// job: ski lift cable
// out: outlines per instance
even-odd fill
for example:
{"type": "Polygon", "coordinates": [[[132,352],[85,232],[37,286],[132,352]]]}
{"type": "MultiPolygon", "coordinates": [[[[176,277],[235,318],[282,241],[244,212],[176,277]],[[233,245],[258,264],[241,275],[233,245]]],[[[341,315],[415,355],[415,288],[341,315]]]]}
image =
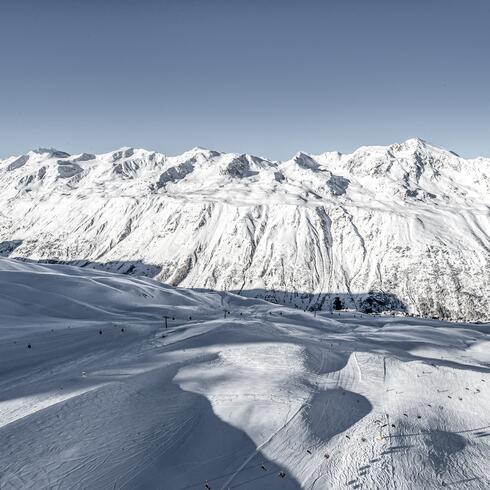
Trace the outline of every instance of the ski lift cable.
{"type": "Polygon", "coordinates": [[[277,473],[270,472],[260,476],[252,478],[248,480],[246,480],[235,485],[228,486],[229,489],[238,488],[244,485],[260,479],[266,478],[272,476],[273,476],[277,473]]]}
{"type": "MultiPolygon", "coordinates": [[[[233,471],[231,472],[225,473],[209,478],[195,482],[184,487],[181,487],[177,490],[186,490],[197,487],[202,486],[207,482],[212,482],[226,477],[231,476],[237,472],[233,471]]],[[[260,469],[261,465],[260,463],[255,463],[243,467],[240,472],[249,470],[254,469],[260,469]]],[[[281,470],[283,468],[272,462],[267,462],[268,466],[276,466],[275,470],[277,469],[281,470]]],[[[272,471],[267,473],[266,477],[267,475],[274,474],[272,471]]]]}

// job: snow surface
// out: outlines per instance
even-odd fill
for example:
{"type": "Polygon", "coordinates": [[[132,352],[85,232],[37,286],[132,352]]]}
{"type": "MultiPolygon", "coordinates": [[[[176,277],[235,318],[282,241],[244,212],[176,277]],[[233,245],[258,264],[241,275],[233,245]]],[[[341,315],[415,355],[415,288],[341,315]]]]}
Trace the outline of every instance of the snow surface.
{"type": "Polygon", "coordinates": [[[398,311],[426,317],[470,321],[490,321],[490,159],[467,160],[416,138],[386,147],[363,147],[351,154],[327,153],[316,156],[300,152],[287,162],[276,162],[249,155],[228,154],[197,148],[174,157],[140,149],[126,148],[100,155],[85,154],[73,155],[46,148],[0,161],[0,255],[43,261],[52,261],[148,276],[173,285],[232,291],[293,306],[330,310],[334,297],[339,295],[346,306],[361,310],[398,311]]]}
{"type": "Polygon", "coordinates": [[[0,258],[0,488],[158,488],[175,490],[210,489],[338,489],[342,488],[389,489],[456,488],[489,489],[490,434],[490,345],[489,326],[343,312],[338,314],[307,312],[233,294],[175,288],[145,279],[70,266],[34,264],[0,258]],[[162,316],[169,316],[166,330],[162,316]]]}

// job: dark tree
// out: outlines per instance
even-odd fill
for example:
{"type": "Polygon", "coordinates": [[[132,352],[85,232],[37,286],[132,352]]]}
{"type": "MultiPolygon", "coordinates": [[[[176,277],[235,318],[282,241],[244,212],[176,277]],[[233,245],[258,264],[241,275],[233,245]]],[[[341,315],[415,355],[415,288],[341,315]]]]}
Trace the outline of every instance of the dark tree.
{"type": "Polygon", "coordinates": [[[338,296],[334,298],[333,305],[333,309],[339,311],[337,310],[341,310],[343,307],[342,302],[338,296]]]}

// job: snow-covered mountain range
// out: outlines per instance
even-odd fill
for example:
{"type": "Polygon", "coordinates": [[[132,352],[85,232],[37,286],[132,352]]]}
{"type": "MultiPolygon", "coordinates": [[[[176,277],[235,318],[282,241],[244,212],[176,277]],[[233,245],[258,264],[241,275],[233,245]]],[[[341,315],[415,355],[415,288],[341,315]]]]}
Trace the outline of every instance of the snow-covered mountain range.
{"type": "Polygon", "coordinates": [[[368,310],[398,310],[418,315],[471,321],[490,320],[490,158],[465,159],[415,138],[386,147],[362,147],[350,155],[333,152],[316,155],[299,153],[288,161],[278,162],[249,155],[224,153],[197,148],[174,157],[141,149],[124,148],[110,153],[72,155],[52,149],[41,149],[0,161],[0,255],[39,261],[57,261],[149,276],[172,285],[234,291],[304,308],[330,309],[337,295],[345,306],[368,310]]]}

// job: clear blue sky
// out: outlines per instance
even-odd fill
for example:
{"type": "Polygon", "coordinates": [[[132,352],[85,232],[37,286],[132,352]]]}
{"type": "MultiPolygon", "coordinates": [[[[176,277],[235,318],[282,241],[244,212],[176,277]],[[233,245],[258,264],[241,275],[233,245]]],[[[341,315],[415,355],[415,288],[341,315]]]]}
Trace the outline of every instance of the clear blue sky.
{"type": "Polygon", "coordinates": [[[300,150],[315,152],[330,150],[350,151],[365,144],[386,144],[418,136],[467,156],[490,155],[490,0],[296,0],[5,0],[0,3],[0,156],[22,153],[38,146],[51,146],[71,152],[104,152],[123,146],[143,147],[173,154],[198,146],[228,151],[248,152],[281,160],[300,150]]]}

